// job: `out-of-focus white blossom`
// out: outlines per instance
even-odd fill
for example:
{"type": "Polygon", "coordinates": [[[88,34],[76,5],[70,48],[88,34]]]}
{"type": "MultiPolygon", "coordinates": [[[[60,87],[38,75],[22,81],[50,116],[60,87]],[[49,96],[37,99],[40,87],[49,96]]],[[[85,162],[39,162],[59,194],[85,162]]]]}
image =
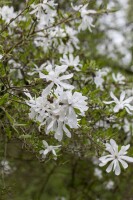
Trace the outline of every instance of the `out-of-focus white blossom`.
{"type": "Polygon", "coordinates": [[[123,128],[126,134],[127,132],[128,135],[132,135],[133,127],[133,122],[131,121],[130,123],[129,120],[126,118],[124,118],[124,123],[123,128]]]}
{"type": "Polygon", "coordinates": [[[98,176],[98,179],[100,179],[104,176],[102,176],[102,172],[99,168],[95,168],[94,170],[94,174],[97,178],[98,176]]]}
{"type": "Polygon", "coordinates": [[[11,173],[12,172],[12,168],[10,166],[8,161],[6,160],[2,160],[1,163],[1,173],[3,173],[7,175],[11,173]]]}
{"type": "Polygon", "coordinates": [[[92,23],[93,22],[93,18],[89,16],[84,16],[81,23],[78,28],[79,31],[83,30],[83,31],[87,29],[89,29],[90,32],[92,32],[92,29],[90,28],[95,27],[92,23]]]}
{"type": "Polygon", "coordinates": [[[81,65],[80,62],[79,56],[77,56],[74,58],[73,54],[69,54],[68,57],[65,53],[63,56],[63,58],[60,58],[60,60],[63,65],[72,66],[73,66],[76,71],[80,71],[79,67],[83,66],[81,65]]]}
{"type": "Polygon", "coordinates": [[[111,180],[109,180],[109,181],[105,183],[105,188],[109,190],[110,190],[114,188],[114,182],[111,180]]]}
{"type": "Polygon", "coordinates": [[[94,82],[96,85],[96,87],[101,89],[102,91],[103,89],[104,78],[110,71],[110,69],[106,68],[102,68],[104,69],[99,69],[98,72],[97,70],[94,78],[94,82]]]}
{"type": "Polygon", "coordinates": [[[48,153],[52,152],[52,153],[56,159],[57,155],[55,150],[60,149],[58,148],[62,146],[60,145],[56,146],[48,145],[48,143],[44,140],[42,141],[45,149],[44,150],[40,150],[40,154],[42,154],[42,157],[45,158],[48,153]]]}
{"type": "Polygon", "coordinates": [[[116,83],[121,84],[125,84],[125,77],[120,73],[114,74],[113,72],[112,77],[113,79],[116,83]]]}
{"type": "Polygon", "coordinates": [[[133,114],[129,111],[133,111],[133,106],[129,104],[133,101],[133,96],[126,99],[125,98],[125,91],[123,91],[120,96],[120,100],[112,93],[114,92],[110,92],[110,95],[113,100],[114,101],[102,101],[106,104],[110,104],[115,103],[116,105],[113,110],[115,113],[119,112],[119,110],[121,110],[125,108],[128,113],[131,114],[133,114]]]}
{"type": "Polygon", "coordinates": [[[22,67],[21,64],[12,59],[11,58],[8,62],[8,63],[10,67],[10,73],[14,73],[16,77],[16,78],[21,79],[23,78],[23,76],[21,72],[22,67]]]}

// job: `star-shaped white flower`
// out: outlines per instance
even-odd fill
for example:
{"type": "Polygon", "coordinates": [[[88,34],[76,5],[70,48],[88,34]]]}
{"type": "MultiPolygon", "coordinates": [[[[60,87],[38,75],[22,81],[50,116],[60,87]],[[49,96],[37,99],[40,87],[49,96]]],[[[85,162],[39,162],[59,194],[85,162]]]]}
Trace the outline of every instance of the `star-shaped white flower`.
{"type": "Polygon", "coordinates": [[[113,73],[112,76],[113,79],[116,83],[121,84],[125,84],[125,77],[120,73],[116,73],[118,74],[113,73]]]}
{"type": "Polygon", "coordinates": [[[38,153],[42,154],[42,157],[45,158],[48,153],[51,152],[52,152],[55,157],[57,157],[56,151],[54,150],[56,150],[60,147],[62,146],[60,145],[55,146],[49,145],[48,144],[44,139],[43,141],[42,141],[45,148],[45,150],[40,150],[40,152],[38,153]]]}
{"type": "Polygon", "coordinates": [[[69,55],[68,57],[65,53],[63,56],[64,57],[60,59],[61,63],[68,66],[73,66],[74,67],[76,71],[80,71],[79,67],[83,66],[81,65],[80,62],[79,56],[77,56],[74,58],[73,54],[69,54],[69,55]]]}
{"type": "Polygon", "coordinates": [[[120,164],[122,165],[125,170],[128,166],[127,161],[128,162],[133,162],[133,158],[128,156],[126,156],[127,152],[128,148],[129,150],[130,145],[122,146],[119,152],[118,150],[118,146],[114,140],[112,138],[110,141],[110,144],[108,143],[105,144],[106,148],[106,152],[107,151],[111,154],[109,154],[105,156],[100,157],[99,159],[101,163],[100,162],[99,166],[105,166],[109,161],[110,163],[106,170],[107,173],[111,172],[113,170],[115,173],[115,175],[119,175],[121,172],[120,164]],[[126,160],[127,162],[125,162],[126,160]]]}
{"type": "Polygon", "coordinates": [[[114,104],[116,104],[113,110],[115,113],[119,112],[119,110],[121,110],[125,108],[128,113],[131,114],[133,114],[129,111],[133,111],[133,106],[129,104],[133,101],[133,96],[129,97],[130,98],[125,99],[125,91],[123,91],[120,96],[120,100],[112,93],[114,92],[110,92],[110,95],[113,100],[114,101],[102,101],[106,104],[116,103],[114,104]]]}
{"type": "Polygon", "coordinates": [[[56,65],[54,70],[52,65],[48,65],[48,67],[46,67],[47,72],[48,70],[48,75],[46,75],[41,72],[39,72],[39,74],[40,78],[45,79],[47,81],[51,81],[51,85],[53,86],[54,84],[58,86],[59,88],[59,86],[64,88],[67,89],[74,89],[74,86],[73,86],[69,84],[64,82],[64,80],[67,80],[73,77],[73,76],[72,72],[71,74],[63,75],[61,76],[62,73],[66,72],[66,71],[68,67],[69,66],[64,65],[60,66],[56,65]]]}

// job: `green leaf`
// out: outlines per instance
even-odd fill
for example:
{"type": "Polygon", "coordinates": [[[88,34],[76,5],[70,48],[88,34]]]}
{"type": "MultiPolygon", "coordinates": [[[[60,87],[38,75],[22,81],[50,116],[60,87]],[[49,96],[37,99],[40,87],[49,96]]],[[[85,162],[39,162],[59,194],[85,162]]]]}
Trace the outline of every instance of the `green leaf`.
{"type": "Polygon", "coordinates": [[[7,94],[6,94],[2,97],[0,99],[0,106],[4,105],[8,100],[9,96],[8,92],[7,94]]]}

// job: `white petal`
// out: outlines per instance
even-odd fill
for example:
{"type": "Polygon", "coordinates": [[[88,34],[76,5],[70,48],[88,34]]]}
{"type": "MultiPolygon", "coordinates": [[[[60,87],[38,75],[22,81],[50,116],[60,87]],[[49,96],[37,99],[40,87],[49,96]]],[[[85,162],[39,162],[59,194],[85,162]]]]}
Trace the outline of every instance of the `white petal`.
{"type": "Polygon", "coordinates": [[[42,142],[45,147],[48,147],[49,146],[47,142],[44,140],[42,142]]]}
{"type": "Polygon", "coordinates": [[[121,149],[118,154],[119,156],[122,155],[126,154],[128,149],[129,149],[130,145],[131,144],[124,146],[121,147],[121,149]]]}
{"type": "Polygon", "coordinates": [[[73,77],[73,76],[72,72],[71,74],[61,76],[60,78],[59,76],[59,80],[65,80],[69,79],[73,77]]]}
{"type": "Polygon", "coordinates": [[[118,103],[114,108],[113,111],[116,113],[121,109],[118,103]]]}
{"type": "Polygon", "coordinates": [[[114,150],[110,144],[108,143],[104,144],[106,145],[106,151],[110,152],[113,156],[114,154],[114,150]]]}
{"type": "Polygon", "coordinates": [[[131,112],[130,112],[129,108],[125,107],[126,110],[128,114],[132,115],[133,113],[131,112]]]}
{"type": "Polygon", "coordinates": [[[122,102],[124,100],[125,96],[125,91],[123,91],[120,96],[120,101],[122,102]]]}
{"type": "Polygon", "coordinates": [[[49,150],[47,149],[43,151],[43,155],[44,155],[48,154],[49,150]]]}
{"type": "Polygon", "coordinates": [[[46,75],[41,72],[39,72],[39,77],[43,79],[47,77],[47,75],[46,75]]]}
{"type": "Polygon", "coordinates": [[[125,103],[131,103],[129,102],[133,101],[133,97],[130,97],[123,102],[125,103]]]}
{"type": "Polygon", "coordinates": [[[128,164],[124,161],[122,159],[118,159],[119,161],[122,165],[125,170],[128,166],[128,164]]]}
{"type": "Polygon", "coordinates": [[[112,155],[108,155],[106,156],[100,157],[99,160],[103,163],[108,163],[108,162],[113,160],[114,159],[112,155]]]}
{"type": "Polygon", "coordinates": [[[129,109],[129,110],[133,110],[133,106],[132,106],[129,104],[125,104],[123,105],[129,109]]]}
{"type": "Polygon", "coordinates": [[[108,163],[100,163],[99,166],[102,167],[106,165],[108,163]]]}
{"type": "Polygon", "coordinates": [[[67,136],[67,137],[71,138],[71,134],[69,130],[67,129],[65,125],[63,125],[63,129],[67,136]]]}
{"type": "Polygon", "coordinates": [[[133,162],[133,158],[128,156],[120,156],[120,158],[128,162],[133,162]]]}
{"type": "Polygon", "coordinates": [[[59,141],[61,141],[63,137],[63,126],[62,122],[59,121],[58,123],[58,127],[55,134],[55,138],[59,141]]]}
{"type": "Polygon", "coordinates": [[[118,103],[119,101],[115,95],[114,95],[112,91],[110,93],[111,98],[115,100],[114,101],[118,103]]]}
{"type": "Polygon", "coordinates": [[[47,130],[50,130],[53,126],[56,120],[52,120],[47,127],[47,130]]]}
{"type": "Polygon", "coordinates": [[[56,156],[57,156],[55,150],[53,148],[52,153],[56,156]]]}
{"type": "Polygon", "coordinates": [[[59,74],[65,72],[68,67],[67,65],[58,66],[58,64],[55,69],[55,71],[59,74]]]}
{"type": "Polygon", "coordinates": [[[115,101],[103,101],[103,103],[108,104],[110,104],[114,102],[115,101]]]}
{"type": "Polygon", "coordinates": [[[74,88],[74,86],[66,83],[60,82],[60,86],[64,87],[62,88],[73,90],[74,88]]]}
{"type": "Polygon", "coordinates": [[[116,154],[118,154],[118,145],[116,144],[115,140],[111,139],[110,138],[110,143],[116,154]]]}
{"type": "Polygon", "coordinates": [[[47,96],[50,92],[54,84],[55,83],[53,83],[49,84],[44,90],[43,89],[42,96],[47,96]]]}
{"type": "Polygon", "coordinates": [[[115,169],[114,167],[115,175],[119,176],[117,175],[120,175],[121,171],[120,166],[118,160],[114,160],[116,161],[115,169]]]}
{"type": "Polygon", "coordinates": [[[109,165],[107,169],[106,170],[107,173],[111,172],[114,162],[113,160],[109,165]]]}

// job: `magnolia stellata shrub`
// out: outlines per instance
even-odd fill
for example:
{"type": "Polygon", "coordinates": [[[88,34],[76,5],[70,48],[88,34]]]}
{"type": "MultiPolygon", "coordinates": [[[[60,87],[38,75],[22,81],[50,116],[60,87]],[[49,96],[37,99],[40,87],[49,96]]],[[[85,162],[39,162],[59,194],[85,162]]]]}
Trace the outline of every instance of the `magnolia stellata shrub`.
{"type": "MultiPolygon", "coordinates": [[[[14,136],[21,140],[27,142],[41,160],[45,160],[49,158],[59,159],[65,153],[73,153],[73,149],[78,151],[77,156],[81,156],[81,150],[84,156],[87,156],[88,152],[92,150],[93,158],[97,158],[100,166],[105,166],[109,161],[109,165],[106,170],[108,173],[113,170],[117,176],[121,173],[121,165],[125,170],[128,166],[127,162],[133,162],[133,158],[126,155],[130,146],[129,144],[132,134],[133,97],[132,82],[131,77],[127,80],[124,71],[120,73],[119,71],[106,66],[99,67],[95,61],[85,54],[85,44],[82,43],[81,36],[86,30],[88,34],[94,34],[97,24],[95,24],[96,18],[106,14],[107,10],[103,10],[98,8],[94,9],[90,8],[88,3],[76,4],[73,3],[69,5],[69,9],[65,10],[59,9],[57,1],[51,0],[52,1],[45,0],[41,1],[27,1],[22,10],[16,11],[13,7],[5,5],[0,8],[0,19],[1,23],[0,28],[1,37],[0,54],[0,68],[1,72],[0,81],[1,90],[0,107],[2,114],[2,119],[5,123],[9,124],[9,128],[5,128],[5,133],[10,140],[14,136]],[[120,140],[120,133],[125,135],[125,140],[120,140]],[[115,140],[122,145],[120,152],[115,140]],[[75,139],[78,144],[76,147],[75,143],[75,139]],[[108,150],[108,155],[105,154],[108,150]]],[[[11,171],[8,165],[8,161],[2,161],[5,171],[11,171]]],[[[95,168],[95,175],[101,178],[101,168],[95,168]]],[[[109,14],[112,10],[108,10],[109,14]]]]}

